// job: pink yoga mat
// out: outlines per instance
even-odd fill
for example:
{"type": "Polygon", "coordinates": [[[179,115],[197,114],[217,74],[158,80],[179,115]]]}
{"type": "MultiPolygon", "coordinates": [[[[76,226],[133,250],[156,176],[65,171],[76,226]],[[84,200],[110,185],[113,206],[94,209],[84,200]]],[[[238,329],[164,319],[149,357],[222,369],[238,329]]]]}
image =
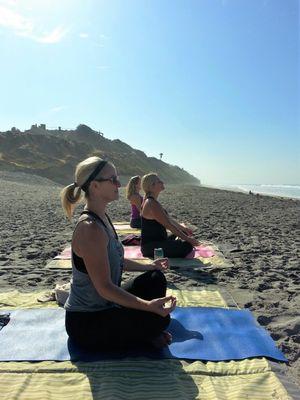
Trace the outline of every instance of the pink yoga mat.
{"type": "MultiPolygon", "coordinates": [[[[125,258],[136,258],[141,259],[139,258],[144,258],[140,250],[140,247],[138,246],[124,246],[124,254],[125,258]]],[[[61,259],[65,260],[67,259],[71,259],[71,247],[66,247],[61,253],[54,258],[57,259],[61,259]]]]}
{"type": "MultiPolygon", "coordinates": [[[[186,256],[187,259],[191,259],[199,257],[208,258],[214,256],[214,253],[212,249],[208,247],[202,246],[197,246],[193,251],[186,256]]],[[[139,259],[144,258],[142,254],[139,246],[124,246],[124,250],[125,252],[124,254],[125,258],[134,259],[139,259]]]]}
{"type": "Polygon", "coordinates": [[[71,247],[68,247],[64,249],[60,254],[53,258],[56,259],[60,259],[64,260],[71,259],[71,247]]]}
{"type": "Polygon", "coordinates": [[[198,246],[192,250],[192,252],[185,257],[189,259],[201,257],[205,258],[209,258],[215,255],[212,249],[208,247],[204,246],[198,246]]]}
{"type": "Polygon", "coordinates": [[[140,247],[141,246],[123,246],[124,248],[124,256],[125,258],[134,259],[142,259],[144,258],[141,252],[140,247]]]}
{"type": "MultiPolygon", "coordinates": [[[[214,253],[212,249],[208,247],[202,246],[197,246],[193,251],[186,256],[187,259],[191,259],[199,257],[208,258],[214,256],[214,253]]],[[[140,247],[141,246],[124,246],[124,254],[125,258],[134,259],[142,259],[144,258],[141,252],[140,247]]],[[[55,257],[55,259],[71,259],[71,247],[67,247],[67,248],[63,250],[63,252],[55,257]]]]}

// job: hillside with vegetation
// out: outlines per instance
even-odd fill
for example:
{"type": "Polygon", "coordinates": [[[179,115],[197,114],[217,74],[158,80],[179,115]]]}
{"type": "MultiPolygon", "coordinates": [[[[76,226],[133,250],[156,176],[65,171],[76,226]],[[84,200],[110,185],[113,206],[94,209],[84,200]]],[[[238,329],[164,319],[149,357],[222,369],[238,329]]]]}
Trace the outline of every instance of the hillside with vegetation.
{"type": "Polygon", "coordinates": [[[61,128],[53,130],[46,129],[45,125],[33,125],[30,130],[21,131],[15,128],[5,132],[0,132],[0,170],[13,171],[20,171],[45,177],[61,184],[66,184],[72,181],[75,167],[80,160],[95,155],[112,161],[120,172],[123,183],[132,175],[142,175],[151,171],[156,172],[168,183],[200,184],[199,180],[180,167],[168,164],[163,161],[153,157],[147,157],[145,153],[130,146],[118,139],[110,140],[104,137],[102,133],[93,130],[85,125],[80,125],[74,130],[62,130],[61,128]]]}

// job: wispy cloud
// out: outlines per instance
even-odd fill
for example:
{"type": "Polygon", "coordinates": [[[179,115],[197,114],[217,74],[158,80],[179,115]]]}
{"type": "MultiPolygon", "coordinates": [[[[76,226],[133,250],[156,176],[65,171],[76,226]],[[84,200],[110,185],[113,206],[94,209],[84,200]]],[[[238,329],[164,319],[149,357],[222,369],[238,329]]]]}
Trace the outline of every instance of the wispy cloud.
{"type": "Polygon", "coordinates": [[[89,36],[87,33],[83,32],[79,34],[79,37],[85,39],[87,39],[89,36]]]}
{"type": "Polygon", "coordinates": [[[54,29],[49,32],[41,31],[38,30],[36,25],[32,19],[23,15],[20,13],[5,6],[0,5],[0,26],[13,31],[16,35],[28,38],[41,43],[51,44],[60,42],[69,30],[67,28],[60,26],[55,27],[54,29]]]}
{"type": "Polygon", "coordinates": [[[39,36],[35,35],[29,35],[27,36],[38,42],[43,43],[48,43],[48,44],[60,42],[65,36],[68,32],[70,30],[61,26],[59,26],[55,28],[50,32],[49,33],[45,33],[39,36]]]}
{"type": "Polygon", "coordinates": [[[0,25],[4,26],[5,28],[9,28],[19,33],[22,32],[32,32],[33,30],[33,23],[29,19],[24,17],[20,14],[4,6],[0,6],[0,25]]]}
{"type": "Polygon", "coordinates": [[[52,108],[49,110],[49,113],[57,113],[66,109],[68,108],[65,106],[57,106],[52,108]]]}
{"type": "Polygon", "coordinates": [[[2,5],[3,4],[11,6],[16,6],[17,4],[17,0],[2,0],[0,1],[2,5]]]}

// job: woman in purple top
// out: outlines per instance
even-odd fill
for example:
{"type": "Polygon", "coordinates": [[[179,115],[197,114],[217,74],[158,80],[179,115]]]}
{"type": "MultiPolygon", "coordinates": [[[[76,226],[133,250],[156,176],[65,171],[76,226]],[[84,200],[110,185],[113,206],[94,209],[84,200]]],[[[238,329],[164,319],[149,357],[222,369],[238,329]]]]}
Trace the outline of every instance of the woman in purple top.
{"type": "Polygon", "coordinates": [[[141,177],[139,176],[135,176],[131,178],[130,179],[126,187],[126,196],[129,201],[130,201],[131,207],[131,215],[130,226],[133,228],[141,228],[141,219],[140,214],[141,206],[143,201],[143,197],[139,193],[141,189],[141,177]]]}

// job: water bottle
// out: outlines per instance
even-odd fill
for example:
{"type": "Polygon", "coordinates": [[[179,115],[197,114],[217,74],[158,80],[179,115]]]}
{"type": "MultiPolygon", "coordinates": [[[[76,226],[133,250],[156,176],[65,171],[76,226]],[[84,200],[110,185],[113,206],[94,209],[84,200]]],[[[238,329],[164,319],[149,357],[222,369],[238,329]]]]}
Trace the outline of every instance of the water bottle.
{"type": "Polygon", "coordinates": [[[164,258],[164,253],[162,248],[155,248],[154,251],[154,260],[162,258],[164,258]]]}

